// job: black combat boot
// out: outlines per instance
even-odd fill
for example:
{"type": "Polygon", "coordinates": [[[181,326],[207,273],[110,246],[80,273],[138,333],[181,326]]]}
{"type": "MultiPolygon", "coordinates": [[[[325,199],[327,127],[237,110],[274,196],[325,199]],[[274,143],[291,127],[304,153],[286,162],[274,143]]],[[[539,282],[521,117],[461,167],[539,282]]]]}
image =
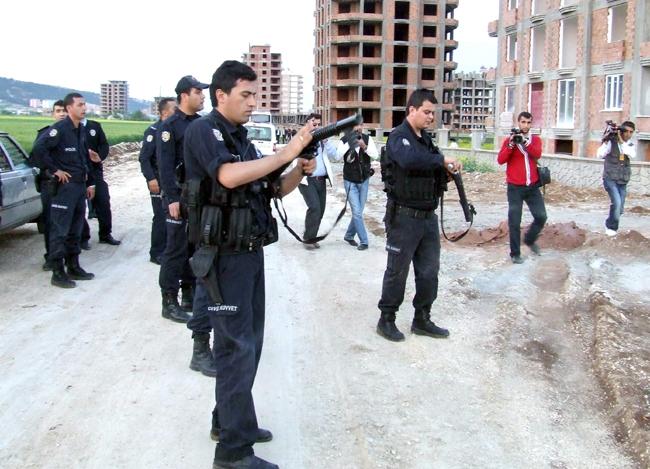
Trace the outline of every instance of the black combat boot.
{"type": "Polygon", "coordinates": [[[51,284],[58,287],[63,288],[72,288],[76,287],[76,283],[69,277],[64,268],[64,264],[62,259],[54,260],[49,262],[52,267],[52,273],[51,284]]]}
{"type": "Polygon", "coordinates": [[[411,327],[411,332],[418,335],[424,335],[435,338],[446,338],[450,335],[448,330],[437,326],[430,320],[430,313],[427,312],[423,313],[416,312],[411,327]]]}
{"type": "Polygon", "coordinates": [[[181,303],[180,305],[183,310],[188,312],[192,312],[193,305],[194,291],[194,287],[190,284],[181,284],[181,303]]]}
{"type": "Polygon", "coordinates": [[[234,461],[222,459],[217,455],[215,453],[215,458],[213,462],[213,469],[278,469],[279,466],[262,459],[253,454],[234,461]]]}
{"type": "Polygon", "coordinates": [[[206,376],[211,377],[216,377],[217,375],[214,359],[209,342],[210,337],[209,333],[199,333],[195,332],[191,335],[194,341],[192,358],[189,366],[192,370],[200,372],[206,376]]]}
{"type": "Polygon", "coordinates": [[[66,258],[67,272],[70,278],[76,280],[90,280],[94,278],[94,274],[87,272],[81,267],[79,263],[79,259],[78,254],[74,256],[70,256],[66,258]]]}
{"type": "Polygon", "coordinates": [[[396,342],[404,341],[405,337],[397,328],[395,324],[395,313],[384,313],[382,312],[379,320],[377,326],[377,333],[388,340],[396,342]]]}
{"type": "Polygon", "coordinates": [[[162,317],[180,323],[187,323],[191,316],[181,308],[178,303],[177,292],[162,292],[162,317]]]}

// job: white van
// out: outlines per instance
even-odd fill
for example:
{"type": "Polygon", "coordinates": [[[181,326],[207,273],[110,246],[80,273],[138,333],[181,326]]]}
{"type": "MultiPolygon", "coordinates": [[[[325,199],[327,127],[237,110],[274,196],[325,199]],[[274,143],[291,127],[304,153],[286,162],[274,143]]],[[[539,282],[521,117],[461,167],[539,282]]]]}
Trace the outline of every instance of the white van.
{"type": "Polygon", "coordinates": [[[248,122],[244,124],[248,131],[248,137],[261,153],[265,156],[274,154],[276,151],[277,138],[276,140],[276,129],[274,125],[269,123],[262,123],[248,122]]]}

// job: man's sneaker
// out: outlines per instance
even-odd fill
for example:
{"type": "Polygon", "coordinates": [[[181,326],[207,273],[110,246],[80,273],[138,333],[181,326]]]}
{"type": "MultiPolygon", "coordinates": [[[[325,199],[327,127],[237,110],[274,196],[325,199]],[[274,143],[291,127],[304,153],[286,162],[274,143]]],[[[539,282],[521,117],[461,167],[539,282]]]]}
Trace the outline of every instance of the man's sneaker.
{"type": "Polygon", "coordinates": [[[532,252],[536,255],[541,255],[541,250],[537,244],[535,243],[531,243],[533,244],[526,244],[532,252]]]}
{"type": "Polygon", "coordinates": [[[361,251],[366,250],[368,249],[368,245],[366,244],[360,244],[357,248],[357,250],[361,251]]]}
{"type": "Polygon", "coordinates": [[[606,229],[606,235],[611,237],[616,236],[617,232],[617,231],[610,229],[606,229]]]}
{"type": "Polygon", "coordinates": [[[254,455],[250,455],[235,461],[227,461],[215,458],[213,462],[213,469],[279,469],[278,465],[273,464],[254,455]]]}
{"type": "Polygon", "coordinates": [[[351,245],[351,246],[356,247],[358,246],[358,244],[355,239],[350,239],[344,238],[344,241],[351,245]]]}
{"type": "Polygon", "coordinates": [[[517,256],[511,256],[511,259],[514,264],[523,264],[524,262],[523,258],[519,255],[515,255],[517,256]]]}

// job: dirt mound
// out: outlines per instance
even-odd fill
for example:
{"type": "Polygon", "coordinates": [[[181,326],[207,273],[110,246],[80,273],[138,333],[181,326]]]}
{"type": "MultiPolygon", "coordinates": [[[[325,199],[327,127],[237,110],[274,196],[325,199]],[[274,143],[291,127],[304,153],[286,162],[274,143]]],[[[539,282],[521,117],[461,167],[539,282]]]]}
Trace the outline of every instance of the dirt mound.
{"type": "Polygon", "coordinates": [[[631,213],[642,215],[650,215],[650,209],[640,206],[634,206],[634,207],[627,209],[626,208],[626,212],[631,213]]]}
{"type": "Polygon", "coordinates": [[[639,255],[648,253],[650,246],[650,239],[646,238],[642,234],[635,230],[631,230],[624,232],[619,232],[615,237],[607,237],[602,235],[589,240],[585,245],[592,247],[601,248],[609,252],[614,252],[639,255]]]}
{"type": "Polygon", "coordinates": [[[592,351],[595,373],[607,394],[611,415],[615,420],[618,427],[616,435],[619,440],[625,442],[644,467],[650,466],[650,386],[648,379],[650,372],[650,351],[647,345],[647,338],[650,334],[650,317],[648,309],[638,307],[627,309],[614,305],[610,299],[602,293],[596,292],[589,299],[589,307],[593,317],[593,340],[592,351]]]}
{"type": "MultiPolygon", "coordinates": [[[[584,244],[586,239],[586,231],[578,227],[575,222],[570,222],[547,225],[539,238],[538,244],[543,248],[550,248],[563,251],[576,249],[584,244]]],[[[471,229],[467,235],[457,243],[460,245],[475,246],[481,246],[499,240],[508,238],[509,232],[507,221],[503,221],[496,227],[479,230],[471,229]]],[[[452,236],[456,236],[463,232],[452,233],[452,236]]],[[[525,232],[528,228],[522,229],[522,237],[525,232]]]]}

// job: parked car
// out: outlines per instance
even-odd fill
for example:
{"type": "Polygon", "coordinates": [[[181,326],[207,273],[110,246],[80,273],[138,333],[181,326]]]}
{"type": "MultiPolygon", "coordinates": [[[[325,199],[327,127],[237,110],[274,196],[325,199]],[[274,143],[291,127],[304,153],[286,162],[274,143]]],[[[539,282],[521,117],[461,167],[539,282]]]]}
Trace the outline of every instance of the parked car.
{"type": "Polygon", "coordinates": [[[42,211],[42,205],[40,195],[36,187],[36,178],[39,170],[31,167],[28,162],[28,156],[16,140],[7,133],[0,131],[0,233],[2,233],[29,222],[38,222],[42,211]]]}
{"type": "Polygon", "coordinates": [[[257,148],[264,156],[270,155],[276,153],[276,146],[277,142],[276,138],[275,125],[270,124],[248,122],[244,124],[248,131],[247,136],[257,148]]]}

